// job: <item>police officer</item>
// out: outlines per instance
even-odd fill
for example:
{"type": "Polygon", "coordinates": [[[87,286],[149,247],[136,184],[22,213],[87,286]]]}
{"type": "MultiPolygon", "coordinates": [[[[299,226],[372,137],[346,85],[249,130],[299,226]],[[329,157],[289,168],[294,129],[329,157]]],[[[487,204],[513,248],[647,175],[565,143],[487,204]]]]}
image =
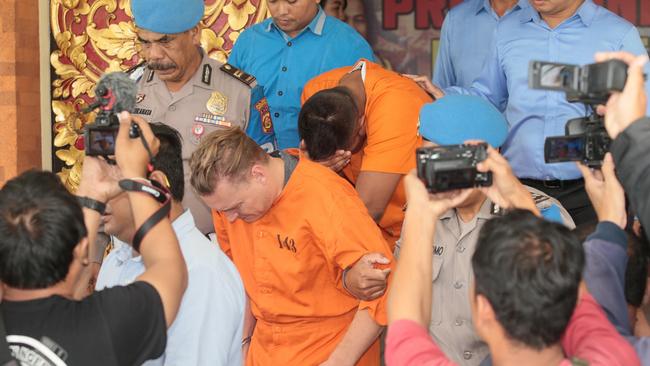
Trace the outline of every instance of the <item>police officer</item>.
{"type": "MultiPolygon", "coordinates": [[[[461,365],[470,366],[479,365],[488,353],[488,347],[477,335],[472,324],[469,296],[469,289],[473,280],[471,260],[478,238],[480,230],[485,222],[494,216],[501,214],[499,209],[480,189],[474,189],[466,200],[442,215],[437,222],[433,246],[433,292],[431,320],[429,327],[429,331],[436,342],[450,359],[461,365]]],[[[427,104],[420,110],[420,123],[419,132],[426,141],[423,146],[461,144],[468,140],[483,140],[495,147],[501,146],[507,136],[507,125],[503,115],[490,104],[479,97],[460,95],[450,95],[433,103],[427,104]]],[[[561,222],[571,228],[575,226],[569,214],[556,200],[537,190],[521,185],[514,176],[506,160],[494,151],[491,161],[508,171],[513,180],[512,187],[526,194],[527,190],[531,195],[530,206],[535,205],[537,210],[547,219],[561,222]]],[[[399,255],[400,241],[396,248],[396,256],[399,255]]]]}
{"type": "Polygon", "coordinates": [[[214,232],[210,211],[205,204],[190,190],[188,159],[204,136],[222,127],[238,126],[267,151],[275,150],[275,137],[268,105],[262,87],[257,85],[255,78],[228,64],[222,64],[209,58],[200,45],[201,28],[200,21],[204,14],[204,0],[132,0],[131,7],[136,27],[138,48],[145,63],[131,71],[131,77],[138,82],[137,104],[134,113],[151,122],[163,122],[177,129],[183,137],[183,155],[186,183],[183,205],[191,210],[199,228],[205,234],[214,232]]]}

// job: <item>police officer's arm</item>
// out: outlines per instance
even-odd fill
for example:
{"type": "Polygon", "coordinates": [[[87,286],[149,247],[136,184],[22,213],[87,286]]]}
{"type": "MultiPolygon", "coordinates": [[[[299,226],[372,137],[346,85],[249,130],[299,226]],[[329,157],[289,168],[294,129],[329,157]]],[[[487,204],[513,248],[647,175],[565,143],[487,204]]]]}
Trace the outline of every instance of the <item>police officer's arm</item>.
{"type": "Polygon", "coordinates": [[[531,195],[516,177],[506,159],[496,150],[488,145],[488,158],[477,165],[477,170],[484,172],[491,171],[493,176],[493,184],[489,187],[481,187],[480,190],[484,193],[496,204],[506,209],[516,208],[528,210],[537,216],[541,215],[531,195]]]}
{"type": "Polygon", "coordinates": [[[376,222],[380,221],[388,204],[396,189],[402,176],[402,174],[366,171],[362,171],[358,176],[355,187],[365,205],[368,209],[370,215],[376,222]]]}
{"type": "Polygon", "coordinates": [[[429,325],[431,310],[432,288],[431,284],[433,255],[431,255],[436,223],[439,217],[449,209],[463,202],[470,194],[472,190],[458,191],[452,192],[432,198],[414,170],[406,176],[404,181],[407,200],[407,208],[402,233],[402,243],[400,251],[400,259],[397,264],[390,290],[388,300],[388,319],[389,325],[396,320],[412,320],[425,327],[429,325]]]}
{"type": "MultiPolygon", "coordinates": [[[[156,289],[161,299],[167,326],[171,325],[176,316],[184,292],[187,285],[187,269],[175,234],[168,218],[164,217],[161,221],[150,229],[144,237],[139,250],[147,270],[135,280],[147,282],[156,289]]],[[[149,157],[140,139],[132,139],[127,135],[132,120],[138,124],[154,155],[157,153],[159,142],[155,137],[149,126],[142,118],[132,117],[125,112],[120,115],[120,128],[116,145],[116,160],[124,178],[136,178],[145,176],[149,157]]],[[[141,192],[127,192],[131,204],[135,227],[140,228],[154,213],[160,209],[160,204],[149,195],[141,192]]]]}

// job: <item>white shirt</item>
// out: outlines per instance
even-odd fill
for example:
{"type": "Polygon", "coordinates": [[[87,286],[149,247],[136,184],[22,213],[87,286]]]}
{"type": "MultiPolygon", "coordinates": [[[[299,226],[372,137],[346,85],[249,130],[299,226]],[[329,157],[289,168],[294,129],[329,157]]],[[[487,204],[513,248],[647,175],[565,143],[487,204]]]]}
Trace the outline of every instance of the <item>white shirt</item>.
{"type": "MultiPolygon", "coordinates": [[[[146,366],[161,365],[242,365],[241,344],[245,303],[245,292],[239,275],[235,267],[218,246],[211,242],[197,229],[191,211],[187,210],[172,223],[188,268],[188,286],[183,297],[176,319],[168,331],[168,338],[165,353],[160,359],[145,362],[146,366]]],[[[97,279],[96,290],[132,283],[145,269],[141,256],[134,256],[131,246],[114,238],[114,248],[104,260],[97,279]]]]}

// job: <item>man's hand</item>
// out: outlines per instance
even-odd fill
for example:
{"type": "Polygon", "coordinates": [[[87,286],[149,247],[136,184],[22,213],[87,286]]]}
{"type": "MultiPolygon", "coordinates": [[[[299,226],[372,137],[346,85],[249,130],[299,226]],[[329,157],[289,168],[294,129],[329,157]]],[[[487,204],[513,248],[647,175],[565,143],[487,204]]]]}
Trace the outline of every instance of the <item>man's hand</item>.
{"type": "Polygon", "coordinates": [[[129,132],[132,121],[139,126],[140,132],[147,142],[152,156],[156,155],[158,151],[160,142],[154,135],[149,125],[145,120],[138,116],[132,116],[127,112],[123,112],[119,114],[120,125],[117,138],[115,150],[115,158],[125,178],[144,177],[147,171],[147,166],[150,162],[149,154],[145,148],[141,138],[129,138],[129,132]]]}
{"type": "Polygon", "coordinates": [[[359,300],[366,301],[374,300],[384,294],[387,283],[386,279],[391,270],[390,268],[384,269],[375,268],[375,264],[385,265],[389,264],[390,260],[379,253],[370,253],[365,255],[355,263],[352,267],[347,270],[344,284],[349,293],[359,300]]]}
{"type": "Polygon", "coordinates": [[[81,182],[77,194],[81,196],[86,196],[104,203],[116,196],[121,192],[118,182],[122,177],[119,168],[114,165],[109,165],[104,159],[87,156],[83,160],[82,177],[81,182]]]}
{"type": "Polygon", "coordinates": [[[526,209],[539,216],[540,214],[531,195],[515,176],[507,160],[495,149],[488,145],[488,155],[487,159],[477,165],[477,170],[481,172],[486,172],[491,171],[493,175],[493,184],[488,187],[481,187],[480,190],[490,198],[492,202],[506,209],[515,208],[526,209]]]}
{"type": "Polygon", "coordinates": [[[646,110],[647,97],[644,87],[643,68],[648,60],[648,55],[635,56],[627,52],[620,51],[618,52],[608,52],[596,53],[595,57],[596,61],[601,62],[613,59],[620,59],[628,64],[628,72],[626,84],[622,92],[613,92],[609,98],[605,108],[600,107],[598,110],[599,114],[605,113],[605,126],[611,138],[614,139],[633,122],[645,116],[646,110]]]}
{"type": "Polygon", "coordinates": [[[419,75],[403,74],[403,76],[411,79],[417,83],[422,89],[434,97],[436,100],[444,97],[445,93],[438,87],[433,84],[428,77],[423,75],[419,75]]]}
{"type": "Polygon", "coordinates": [[[415,168],[410,173],[405,176],[404,183],[407,200],[407,211],[421,210],[424,213],[431,214],[431,219],[436,220],[448,210],[457,206],[468,198],[472,191],[472,189],[458,190],[430,195],[423,182],[418,178],[415,168]]]}
{"type": "Polygon", "coordinates": [[[578,166],[584,176],[585,188],[596,212],[599,221],[609,221],[614,223],[624,230],[627,223],[627,216],[625,208],[625,194],[623,188],[616,177],[613,159],[610,153],[606,153],[601,170],[593,170],[582,164],[578,163],[578,166]]]}
{"type": "MultiPolygon", "coordinates": [[[[350,151],[341,150],[337,150],[333,156],[326,160],[318,161],[317,162],[322,165],[332,170],[337,173],[338,173],[346,166],[350,163],[351,153],[350,151]]],[[[304,152],[305,156],[309,157],[307,151],[306,153],[306,149],[304,152]]]]}

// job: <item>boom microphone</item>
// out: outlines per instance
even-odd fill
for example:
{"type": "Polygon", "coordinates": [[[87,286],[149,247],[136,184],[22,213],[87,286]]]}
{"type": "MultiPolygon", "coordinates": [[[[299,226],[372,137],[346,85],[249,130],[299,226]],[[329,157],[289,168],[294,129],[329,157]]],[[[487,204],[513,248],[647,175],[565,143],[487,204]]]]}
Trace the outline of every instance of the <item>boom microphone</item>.
{"type": "Polygon", "coordinates": [[[107,110],[112,110],[115,114],[125,111],[132,112],[136,103],[137,87],[136,83],[132,80],[123,72],[112,72],[104,75],[99,81],[95,89],[95,93],[99,102],[100,100],[102,109],[107,110]]]}

